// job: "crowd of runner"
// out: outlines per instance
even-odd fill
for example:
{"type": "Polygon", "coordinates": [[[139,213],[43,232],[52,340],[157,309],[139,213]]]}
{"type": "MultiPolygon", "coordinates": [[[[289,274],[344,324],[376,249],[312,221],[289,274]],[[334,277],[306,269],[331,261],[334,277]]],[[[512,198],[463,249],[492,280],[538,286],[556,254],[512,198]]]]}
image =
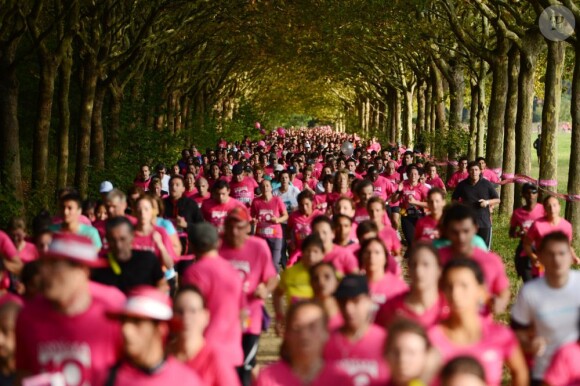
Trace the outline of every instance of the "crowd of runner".
{"type": "Polygon", "coordinates": [[[257,141],[219,142],[214,149],[187,148],[174,165],[140,165],[132,187],[122,190],[105,180],[99,187],[99,200],[85,200],[72,188],[57,192],[59,213],[42,212],[33,219],[13,218],[0,236],[0,385],[204,385],[208,386],[437,385],[458,386],[501,385],[507,367],[512,385],[580,385],[580,274],[570,268],[578,258],[571,246],[572,226],[560,216],[560,201],[549,194],[539,202],[537,185],[525,184],[522,190],[523,206],[512,214],[509,236],[520,240],[514,257],[517,274],[525,282],[517,294],[512,294],[503,259],[492,251],[493,213],[499,203],[497,174],[486,168],[485,158],[457,160],[457,169],[441,179],[437,164],[418,152],[322,128],[278,130],[257,141]],[[256,366],[260,336],[271,327],[282,339],[278,362],[256,366]],[[510,309],[510,327],[493,319],[510,309]],[[271,300],[275,312],[270,315],[264,305],[271,300]]]}

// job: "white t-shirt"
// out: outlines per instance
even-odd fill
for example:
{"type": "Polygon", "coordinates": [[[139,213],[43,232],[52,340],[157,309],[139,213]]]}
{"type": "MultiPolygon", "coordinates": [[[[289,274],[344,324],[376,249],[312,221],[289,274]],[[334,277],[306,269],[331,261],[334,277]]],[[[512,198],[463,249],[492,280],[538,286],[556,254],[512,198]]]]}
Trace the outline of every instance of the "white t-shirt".
{"type": "Polygon", "coordinates": [[[546,341],[546,350],[542,356],[536,356],[532,376],[536,380],[542,380],[544,374],[547,369],[556,350],[564,344],[576,341],[579,336],[580,306],[580,272],[571,270],[568,282],[564,287],[557,289],[550,287],[546,282],[545,278],[539,278],[526,283],[521,289],[511,311],[512,318],[516,323],[535,326],[537,336],[543,337],[546,341]]]}
{"type": "Polygon", "coordinates": [[[300,194],[300,190],[295,186],[289,185],[287,192],[281,192],[279,188],[273,191],[273,195],[281,198],[285,205],[288,213],[289,214],[297,209],[298,205],[297,198],[298,194],[300,194]]]}

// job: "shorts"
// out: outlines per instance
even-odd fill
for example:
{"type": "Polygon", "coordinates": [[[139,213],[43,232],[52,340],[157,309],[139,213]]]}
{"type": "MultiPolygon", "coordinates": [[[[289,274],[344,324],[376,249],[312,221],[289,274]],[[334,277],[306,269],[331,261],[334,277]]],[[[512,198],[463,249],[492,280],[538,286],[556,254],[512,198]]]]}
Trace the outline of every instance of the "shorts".
{"type": "Polygon", "coordinates": [[[399,207],[401,206],[391,206],[390,209],[390,213],[400,213],[401,208],[399,207]]]}

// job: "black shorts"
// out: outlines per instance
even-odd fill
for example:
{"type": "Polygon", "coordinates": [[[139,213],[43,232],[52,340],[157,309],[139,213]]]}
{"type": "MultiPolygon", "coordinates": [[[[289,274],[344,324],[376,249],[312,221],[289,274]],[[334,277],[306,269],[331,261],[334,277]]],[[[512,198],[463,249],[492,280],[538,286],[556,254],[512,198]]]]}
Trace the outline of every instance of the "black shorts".
{"type": "Polygon", "coordinates": [[[401,210],[400,206],[390,206],[390,213],[400,213],[400,208],[401,210]]]}

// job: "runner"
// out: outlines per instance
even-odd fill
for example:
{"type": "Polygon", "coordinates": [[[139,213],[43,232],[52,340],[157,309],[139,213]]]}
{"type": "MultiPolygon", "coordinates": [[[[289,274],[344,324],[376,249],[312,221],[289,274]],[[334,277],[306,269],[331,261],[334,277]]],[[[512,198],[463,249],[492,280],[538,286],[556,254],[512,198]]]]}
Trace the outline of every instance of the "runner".
{"type": "Polygon", "coordinates": [[[320,211],[313,209],[313,197],[311,191],[304,191],[299,194],[297,198],[298,206],[298,210],[294,211],[289,217],[287,227],[287,233],[289,241],[290,253],[290,257],[288,262],[288,266],[292,266],[298,259],[302,241],[313,232],[311,224],[314,218],[315,218],[323,214],[320,211]]]}
{"type": "Polygon", "coordinates": [[[102,245],[101,239],[97,230],[90,225],[81,223],[81,209],[82,201],[79,195],[75,193],[71,193],[60,197],[59,204],[61,222],[50,226],[50,230],[54,232],[60,233],[80,235],[89,238],[97,251],[101,249],[102,245]]]}
{"type": "Polygon", "coordinates": [[[219,234],[222,235],[224,228],[224,222],[228,212],[238,206],[243,206],[243,204],[230,196],[230,187],[227,181],[219,180],[213,184],[211,191],[211,198],[203,202],[201,209],[201,211],[205,220],[217,228],[219,234]]]}
{"type": "Polygon", "coordinates": [[[486,386],[485,377],[485,371],[481,364],[474,358],[469,356],[459,356],[448,362],[443,368],[441,372],[441,386],[486,386]]]}
{"type": "Polygon", "coordinates": [[[415,229],[415,240],[426,240],[430,241],[441,238],[439,229],[441,220],[446,202],[445,198],[446,194],[444,190],[435,187],[430,189],[427,195],[427,206],[430,213],[425,216],[420,218],[417,222],[415,229]]]}
{"type": "Polygon", "coordinates": [[[450,190],[454,190],[460,182],[468,178],[469,176],[468,166],[469,162],[467,157],[461,157],[458,162],[458,170],[452,174],[450,178],[448,178],[447,186],[450,190]]]}
{"type": "Polygon", "coordinates": [[[310,267],[310,282],[314,295],[313,299],[324,308],[328,317],[328,325],[329,331],[334,331],[342,326],[344,323],[338,302],[334,296],[339,284],[337,273],[332,263],[322,261],[310,267]]]}
{"type": "Polygon", "coordinates": [[[338,273],[341,275],[358,272],[359,270],[359,265],[355,256],[347,249],[339,246],[333,243],[335,236],[332,226],[331,220],[324,216],[319,216],[314,218],[311,225],[313,234],[317,234],[322,239],[325,254],[324,261],[331,262],[335,267],[338,273]]]}

